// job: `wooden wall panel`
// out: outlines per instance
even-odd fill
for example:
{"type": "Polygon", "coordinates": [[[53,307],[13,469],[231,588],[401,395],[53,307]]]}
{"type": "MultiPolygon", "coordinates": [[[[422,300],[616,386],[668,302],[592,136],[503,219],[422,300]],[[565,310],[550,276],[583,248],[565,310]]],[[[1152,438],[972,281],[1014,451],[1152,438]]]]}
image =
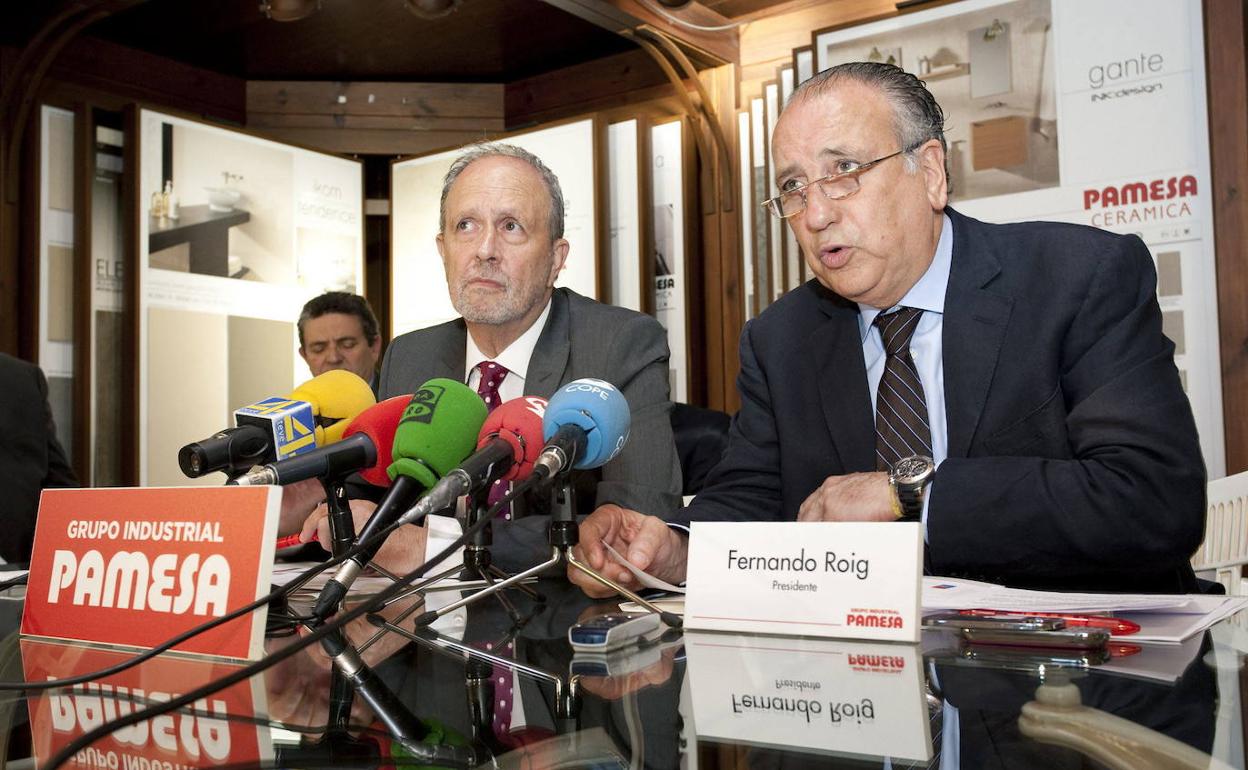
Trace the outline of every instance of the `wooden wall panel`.
{"type": "MultiPolygon", "coordinates": [[[[79,37],[66,46],[51,69],[50,76],[54,79],[74,83],[105,94],[155,105],[211,120],[241,125],[245,119],[245,83],[242,79],[199,68],[164,57],[89,37],[79,37]]],[[[121,106],[116,98],[108,100],[115,103],[102,105],[116,110],[121,106]]]]}
{"type": "Polygon", "coordinates": [[[741,84],[738,104],[749,104],[749,99],[761,96],[763,82],[775,78],[777,68],[791,61],[792,49],[811,44],[813,31],[830,27],[861,23],[896,14],[893,0],[837,0],[755,20],[742,28],[740,45],[741,67],[741,84]]]}
{"type": "Polygon", "coordinates": [[[515,129],[533,123],[547,122],[575,115],[615,108],[627,103],[635,104],[672,95],[672,86],[658,66],[644,51],[637,50],[509,83],[505,89],[505,112],[509,128],[515,129]]]}
{"type": "Polygon", "coordinates": [[[1211,161],[1213,194],[1220,347],[1227,475],[1248,470],[1248,296],[1248,133],[1248,75],[1245,63],[1245,10],[1241,3],[1208,0],[1204,3],[1211,161]]]}
{"type": "Polygon", "coordinates": [[[253,81],[246,83],[247,127],[266,137],[324,151],[347,154],[385,155],[418,154],[474,141],[504,129],[504,87],[500,84],[404,83],[303,81],[253,81]]]}

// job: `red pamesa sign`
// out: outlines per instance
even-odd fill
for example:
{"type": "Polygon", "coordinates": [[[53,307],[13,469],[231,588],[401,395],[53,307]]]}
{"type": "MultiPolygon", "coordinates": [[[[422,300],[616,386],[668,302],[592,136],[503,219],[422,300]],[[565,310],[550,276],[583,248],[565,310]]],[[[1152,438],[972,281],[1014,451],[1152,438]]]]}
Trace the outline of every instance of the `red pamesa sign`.
{"type": "MultiPolygon", "coordinates": [[[[44,491],[41,501],[22,625],[22,635],[147,648],[249,603],[269,591],[280,494],[277,487],[62,489],[44,491]]],[[[265,618],[263,609],[184,642],[176,651],[241,659],[254,658],[261,653],[265,618]]]]}

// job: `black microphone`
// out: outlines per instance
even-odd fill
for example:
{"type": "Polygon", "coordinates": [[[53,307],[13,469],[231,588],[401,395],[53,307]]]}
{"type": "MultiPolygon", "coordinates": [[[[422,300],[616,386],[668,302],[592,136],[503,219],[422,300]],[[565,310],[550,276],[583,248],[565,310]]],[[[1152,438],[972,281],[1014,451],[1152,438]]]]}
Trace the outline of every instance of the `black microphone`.
{"type": "Polygon", "coordinates": [[[365,433],[356,433],[336,443],[266,465],[229,481],[228,485],[285,485],[312,478],[334,479],[373,465],[378,461],[377,449],[372,439],[365,433]]]}
{"type": "Polygon", "coordinates": [[[249,468],[259,464],[270,458],[272,445],[269,432],[258,426],[249,424],[225,429],[202,440],[185,445],[178,452],[178,462],[182,471],[188,478],[196,478],[217,470],[223,470],[228,473],[249,468]]]}

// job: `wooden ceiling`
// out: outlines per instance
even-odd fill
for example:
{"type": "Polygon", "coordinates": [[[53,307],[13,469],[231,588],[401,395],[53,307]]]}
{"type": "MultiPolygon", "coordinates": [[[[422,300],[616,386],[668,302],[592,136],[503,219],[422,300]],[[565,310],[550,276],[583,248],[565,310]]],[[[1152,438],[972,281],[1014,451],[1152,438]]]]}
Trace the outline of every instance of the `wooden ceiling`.
{"type": "MultiPolygon", "coordinates": [[[[540,0],[464,0],[454,12],[437,19],[421,18],[409,11],[402,0],[321,0],[321,10],[300,21],[278,22],[267,19],[258,11],[258,0],[147,0],[90,27],[85,34],[246,80],[370,80],[448,82],[508,82],[632,49],[633,43],[540,0]]],[[[0,42],[20,47],[64,2],[4,2],[0,11],[0,42]]]]}

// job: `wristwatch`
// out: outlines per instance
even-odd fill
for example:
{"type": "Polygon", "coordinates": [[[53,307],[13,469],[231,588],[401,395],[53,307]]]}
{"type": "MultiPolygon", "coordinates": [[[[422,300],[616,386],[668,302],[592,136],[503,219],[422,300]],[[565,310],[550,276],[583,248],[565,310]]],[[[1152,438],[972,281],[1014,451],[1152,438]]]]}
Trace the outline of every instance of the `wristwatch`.
{"type": "Polygon", "coordinates": [[[900,513],[899,518],[909,518],[918,519],[921,515],[926,485],[934,475],[935,469],[934,461],[930,457],[919,455],[901,458],[893,466],[889,473],[889,483],[893,490],[899,505],[900,513]]]}

